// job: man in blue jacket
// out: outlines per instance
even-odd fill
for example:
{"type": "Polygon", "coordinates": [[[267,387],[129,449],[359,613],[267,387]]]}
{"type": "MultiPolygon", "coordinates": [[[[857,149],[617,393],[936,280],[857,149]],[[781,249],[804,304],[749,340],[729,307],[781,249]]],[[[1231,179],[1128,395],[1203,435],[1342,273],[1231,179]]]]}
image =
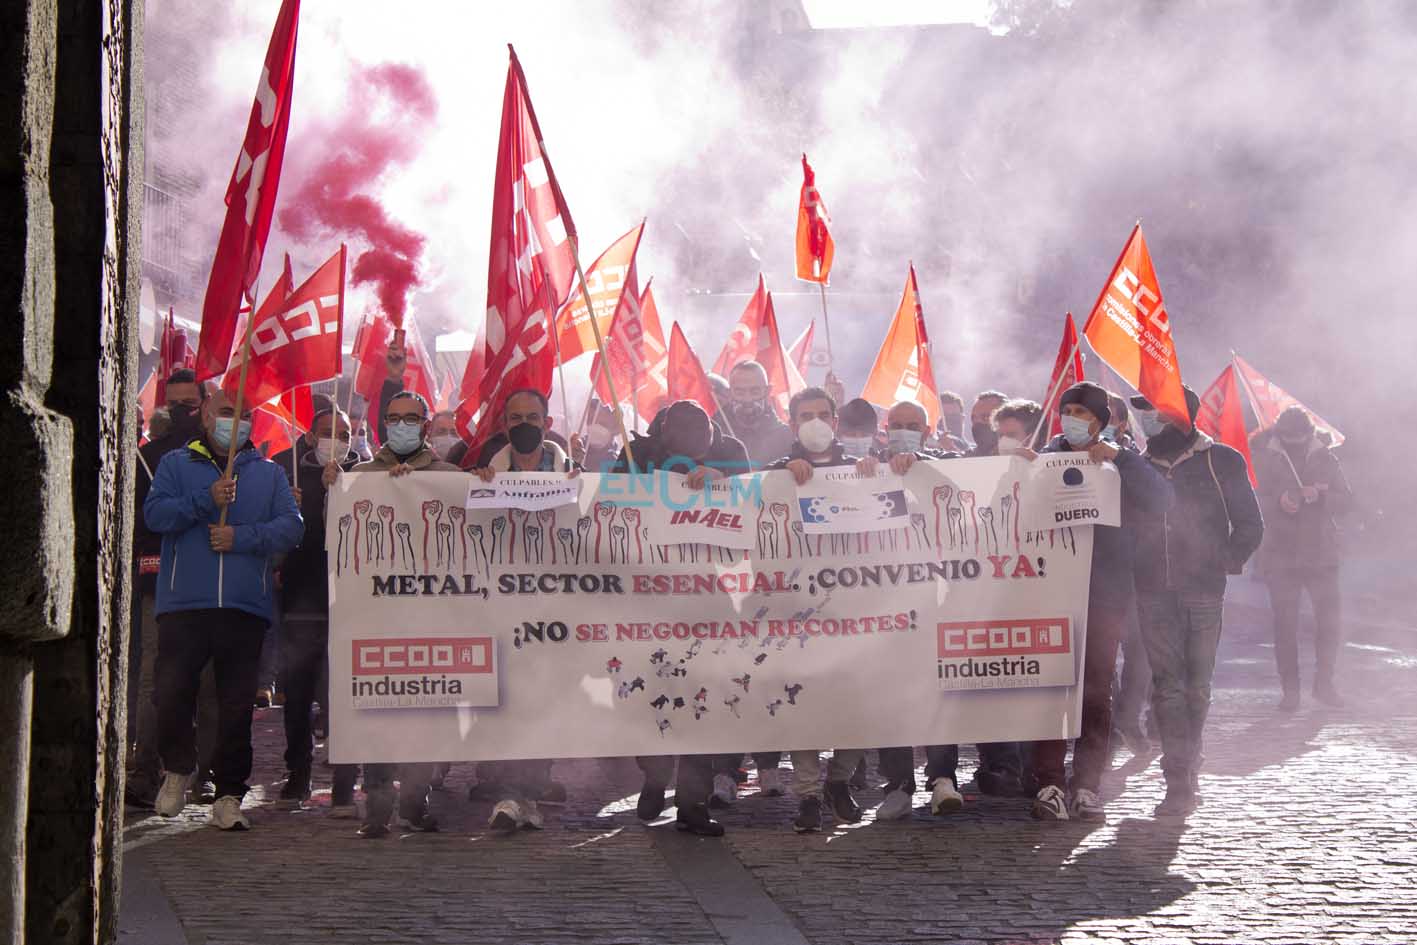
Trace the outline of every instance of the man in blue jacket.
{"type": "Polygon", "coordinates": [[[221,829],[246,829],[251,825],[240,810],[252,764],[251,722],[263,636],[272,618],[273,559],[297,546],[303,534],[303,521],[283,471],[249,444],[250,411],[238,418],[229,397],[217,390],[201,404],[201,432],[184,447],[162,457],[142,509],[148,529],[162,536],[156,602],[159,642],[157,665],[158,747],[165,773],[155,806],[162,816],[176,816],[185,804],[189,779],[197,763],[191,722],[201,673],[211,660],[218,688],[218,735],[213,764],[217,795],[210,821],[221,829]],[[231,478],[224,477],[229,453],[236,451],[231,478]]]}

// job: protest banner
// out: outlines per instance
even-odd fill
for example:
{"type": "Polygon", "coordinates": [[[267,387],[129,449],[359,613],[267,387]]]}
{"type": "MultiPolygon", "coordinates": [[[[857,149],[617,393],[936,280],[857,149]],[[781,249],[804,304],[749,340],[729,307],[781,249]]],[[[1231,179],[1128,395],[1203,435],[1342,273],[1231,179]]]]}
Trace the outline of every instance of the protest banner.
{"type": "MultiPolygon", "coordinates": [[[[471,491],[488,487],[461,473],[345,474],[329,494],[331,760],[343,762],[579,757],[1050,739],[1077,735],[1091,553],[1092,527],[1038,528],[1068,506],[1053,478],[1020,459],[995,457],[918,463],[894,484],[906,497],[898,528],[864,532],[853,516],[825,514],[807,530],[799,491],[785,471],[732,477],[692,491],[675,474],[581,475],[579,494],[567,503],[564,477],[532,473],[508,488],[524,495],[557,494],[553,508],[468,509],[471,491]]],[[[1093,464],[1084,479],[1098,481],[1099,520],[1117,520],[1116,469],[1093,464]]]]}

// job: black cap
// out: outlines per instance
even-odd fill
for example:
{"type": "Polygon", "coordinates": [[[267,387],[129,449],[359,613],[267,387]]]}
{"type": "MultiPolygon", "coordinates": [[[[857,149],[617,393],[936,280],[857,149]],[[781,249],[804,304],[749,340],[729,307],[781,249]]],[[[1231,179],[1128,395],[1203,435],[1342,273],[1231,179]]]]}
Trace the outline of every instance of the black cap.
{"type": "Polygon", "coordinates": [[[1101,426],[1106,427],[1111,417],[1109,393],[1099,385],[1083,380],[1064,391],[1059,400],[1059,408],[1074,403],[1081,405],[1095,416],[1101,426]]]}

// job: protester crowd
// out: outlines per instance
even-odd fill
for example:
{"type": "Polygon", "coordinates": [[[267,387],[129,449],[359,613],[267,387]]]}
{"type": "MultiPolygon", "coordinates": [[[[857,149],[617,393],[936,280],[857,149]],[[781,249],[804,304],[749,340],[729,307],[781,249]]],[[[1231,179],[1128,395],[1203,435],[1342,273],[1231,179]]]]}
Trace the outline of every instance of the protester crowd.
{"type": "MultiPolygon", "coordinates": [[[[140,592],[135,604],[137,722],[127,790],[129,803],[175,817],[192,798],[212,804],[211,823],[223,829],[250,827],[240,807],[252,769],[252,717],[260,692],[284,704],[287,770],[281,801],[302,806],[312,797],[313,746],[328,730],[326,663],[329,621],[325,534],[326,491],[347,471],[410,475],[464,469],[487,480],[505,471],[625,471],[664,467],[685,473],[695,488],[708,479],[779,468],[804,484],[821,468],[850,466],[869,473],[880,463],[903,475],[917,461],[1072,451],[1115,466],[1121,476],[1121,526],[1095,526],[1082,683],[1082,718],[1068,770],[1068,741],[979,745],[975,785],[982,794],[1021,798],[1040,821],[1103,820],[1101,785],[1117,742],[1142,752],[1159,739],[1166,794],[1155,814],[1184,817],[1202,801],[1197,784],[1227,583],[1254,555],[1272,594],[1277,665],[1286,711],[1302,701],[1297,638],[1300,595],[1307,590],[1319,623],[1313,698],[1336,704],[1335,670],[1340,640],[1337,523],[1352,495],[1329,443],[1302,408],[1292,407],[1253,442],[1254,488],[1243,455],[1194,428],[1170,421],[1141,397],[1125,399],[1089,382],[1077,383],[1056,398],[1061,433],[1042,443],[1038,429],[1055,421],[1038,404],[989,389],[968,405],[953,392],[940,394],[941,422],[932,429],[921,405],[905,400],[883,412],[863,399],[845,400],[839,384],[805,388],[791,398],[786,422],[777,416],[764,367],[746,360],[715,381],[716,413],[688,399],[666,405],[626,449],[613,407],[593,408],[585,436],[560,437],[542,392],[522,389],[504,399],[499,433],[470,460],[453,418],[402,386],[402,352],[391,347],[388,380],[364,419],[320,399],[309,432],[284,456],[269,460],[250,444],[250,414],[185,370],[171,375],[139,460],[135,556],[140,592]],[[380,445],[371,454],[367,425],[380,445]],[[263,648],[276,668],[262,668],[263,648]]],[[[818,831],[826,813],[846,823],[864,816],[856,795],[865,784],[865,747],[838,747],[823,766],[820,752],[784,747],[751,755],[761,794],[795,796],[797,832],[818,831]]],[[[448,770],[432,759],[426,764],[335,766],[329,815],[362,819],[361,836],[383,837],[395,818],[414,830],[437,830],[428,799],[448,770]]],[[[638,758],[644,779],[636,810],[645,821],[662,816],[672,781],[678,827],[704,836],[723,834],[712,811],[734,803],[748,776],[743,755],[638,758]]],[[[479,763],[472,799],[491,802],[490,826],[498,831],[543,826],[542,805],[566,800],[550,759],[479,763]]],[[[887,821],[910,815],[916,789],[915,746],[876,746],[885,796],[874,816],[887,821]]],[[[924,785],[932,813],[944,815],[963,807],[958,745],[925,745],[924,785]]],[[[1201,401],[1185,389],[1192,421],[1201,401]]]]}

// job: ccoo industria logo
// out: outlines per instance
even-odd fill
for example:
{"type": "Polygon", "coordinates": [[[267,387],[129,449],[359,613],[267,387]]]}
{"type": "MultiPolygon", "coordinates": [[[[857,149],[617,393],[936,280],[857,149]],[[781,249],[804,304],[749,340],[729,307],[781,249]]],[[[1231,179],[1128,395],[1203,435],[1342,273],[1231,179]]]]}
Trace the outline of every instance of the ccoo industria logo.
{"type": "Polygon", "coordinates": [[[498,705],[498,678],[495,639],[490,637],[389,637],[352,640],[351,695],[355,709],[398,708],[491,707],[498,705]]]}
{"type": "Polygon", "coordinates": [[[1066,617],[1034,619],[970,621],[937,624],[937,677],[941,690],[960,690],[1043,687],[1072,685],[1077,679],[1070,620],[1066,617]]]}

